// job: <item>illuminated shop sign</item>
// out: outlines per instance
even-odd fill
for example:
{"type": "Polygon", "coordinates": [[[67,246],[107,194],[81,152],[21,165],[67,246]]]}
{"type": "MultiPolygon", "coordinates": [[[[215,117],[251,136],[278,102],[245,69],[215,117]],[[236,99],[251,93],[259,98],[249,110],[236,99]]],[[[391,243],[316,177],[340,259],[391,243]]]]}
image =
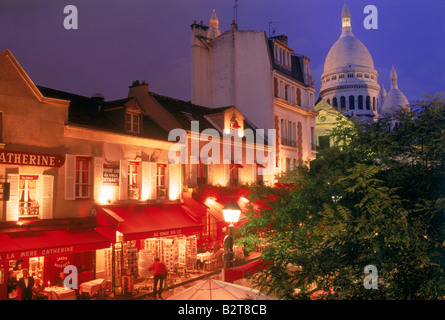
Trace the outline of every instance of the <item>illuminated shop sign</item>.
{"type": "Polygon", "coordinates": [[[38,256],[44,256],[60,254],[73,253],[74,251],[74,246],[70,246],[66,247],[61,247],[41,249],[37,249],[20,251],[2,254],[0,254],[0,260],[13,260],[33,257],[38,256]]]}
{"type": "Polygon", "coordinates": [[[49,154],[33,153],[16,151],[0,150],[0,164],[23,165],[33,166],[56,167],[60,167],[64,164],[65,160],[62,156],[49,154]]]}

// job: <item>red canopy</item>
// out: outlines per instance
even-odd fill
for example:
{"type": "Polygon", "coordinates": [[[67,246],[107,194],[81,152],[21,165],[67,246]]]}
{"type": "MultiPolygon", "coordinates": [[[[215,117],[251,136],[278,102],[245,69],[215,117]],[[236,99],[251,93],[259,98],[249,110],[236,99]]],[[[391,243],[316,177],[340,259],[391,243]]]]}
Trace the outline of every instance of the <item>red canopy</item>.
{"type": "Polygon", "coordinates": [[[167,236],[182,234],[187,235],[202,231],[202,224],[196,219],[191,216],[189,208],[182,204],[157,204],[155,205],[133,206],[111,207],[102,207],[98,212],[98,220],[102,223],[108,223],[124,236],[125,241],[167,236]]]}
{"type": "Polygon", "coordinates": [[[71,253],[95,250],[105,248],[110,246],[110,240],[106,238],[93,229],[74,229],[72,230],[38,231],[30,232],[20,232],[4,234],[0,234],[0,260],[10,260],[40,256],[44,256],[71,253]]]}

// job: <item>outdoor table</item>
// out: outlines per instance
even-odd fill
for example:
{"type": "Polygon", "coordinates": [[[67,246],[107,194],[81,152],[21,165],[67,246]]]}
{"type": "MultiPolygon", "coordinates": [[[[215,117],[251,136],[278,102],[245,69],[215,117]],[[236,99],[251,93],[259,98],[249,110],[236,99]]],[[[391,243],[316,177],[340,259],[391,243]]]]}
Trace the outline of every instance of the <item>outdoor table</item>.
{"type": "Polygon", "coordinates": [[[44,290],[45,293],[49,295],[49,298],[51,301],[51,297],[50,292],[53,291],[58,295],[60,300],[76,300],[76,294],[75,290],[66,288],[64,287],[53,286],[51,287],[46,287],[44,290]]]}
{"type": "MultiPolygon", "coordinates": [[[[102,282],[107,280],[103,279],[99,278],[99,279],[92,280],[87,282],[83,282],[79,287],[79,292],[80,294],[84,293],[88,293],[91,298],[95,293],[99,291],[101,286],[102,282]]],[[[107,283],[107,287],[110,287],[111,285],[111,281],[108,280],[107,283]]]]}
{"type": "Polygon", "coordinates": [[[204,261],[213,259],[213,254],[209,252],[205,252],[207,253],[203,253],[197,254],[197,258],[202,262],[204,262],[204,261]]]}

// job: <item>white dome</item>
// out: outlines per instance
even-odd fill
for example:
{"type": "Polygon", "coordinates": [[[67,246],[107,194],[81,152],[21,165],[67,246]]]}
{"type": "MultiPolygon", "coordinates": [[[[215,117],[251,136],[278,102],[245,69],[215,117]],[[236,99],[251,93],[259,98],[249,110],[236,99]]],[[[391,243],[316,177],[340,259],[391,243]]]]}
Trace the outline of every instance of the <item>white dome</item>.
{"type": "Polygon", "coordinates": [[[347,32],[346,34],[342,33],[342,35],[331,48],[326,58],[324,66],[324,73],[335,71],[339,69],[362,67],[374,69],[374,64],[371,55],[365,45],[352,34],[352,32],[347,32]]]}
{"type": "Polygon", "coordinates": [[[405,108],[409,106],[409,102],[405,96],[399,89],[394,89],[394,88],[390,90],[385,98],[381,107],[381,113],[384,114],[392,113],[392,112],[397,110],[400,107],[405,108]]]}

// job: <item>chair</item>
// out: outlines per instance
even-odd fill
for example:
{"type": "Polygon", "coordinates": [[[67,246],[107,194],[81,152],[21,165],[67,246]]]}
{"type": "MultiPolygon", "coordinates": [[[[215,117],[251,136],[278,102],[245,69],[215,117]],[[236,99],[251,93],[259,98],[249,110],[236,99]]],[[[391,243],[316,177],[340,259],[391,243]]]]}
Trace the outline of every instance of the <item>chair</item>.
{"type": "Polygon", "coordinates": [[[60,299],[59,295],[55,292],[54,291],[50,291],[50,300],[60,300],[60,299]]]}
{"type": "Polygon", "coordinates": [[[101,283],[99,291],[99,295],[105,297],[106,297],[107,293],[107,288],[108,290],[107,286],[108,288],[107,280],[103,280],[101,283]]]}

